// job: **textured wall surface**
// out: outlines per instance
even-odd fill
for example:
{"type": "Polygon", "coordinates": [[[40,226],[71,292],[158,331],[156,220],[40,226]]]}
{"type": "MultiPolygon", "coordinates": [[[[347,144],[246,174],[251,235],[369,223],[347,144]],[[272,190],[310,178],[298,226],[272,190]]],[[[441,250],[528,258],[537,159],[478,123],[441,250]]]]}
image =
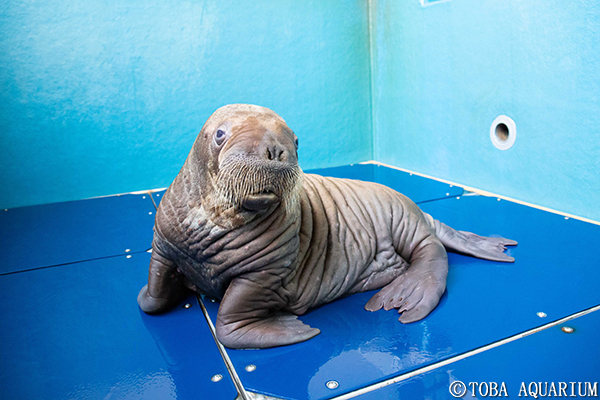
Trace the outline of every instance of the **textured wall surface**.
{"type": "Polygon", "coordinates": [[[376,160],[532,203],[600,221],[600,3],[592,0],[571,2],[532,0],[469,0],[429,1],[430,6],[422,7],[419,1],[397,1],[382,0],[372,2],[372,42],[375,68],[373,72],[374,147],[376,160]],[[489,130],[494,119],[501,114],[509,115],[516,122],[517,136],[514,147],[505,151],[497,150],[490,141],[489,130]]]}
{"type": "Polygon", "coordinates": [[[0,208],[83,198],[167,186],[177,173],[204,121],[218,106],[242,101],[270,107],[284,117],[300,138],[301,165],[304,169],[353,163],[370,159],[600,221],[600,3],[590,0],[572,2],[499,0],[307,1],[174,2],[134,1],[124,4],[10,0],[0,6],[0,208]],[[489,137],[490,124],[501,113],[515,120],[518,134],[515,145],[505,152],[494,148],[489,137]]]}
{"type": "Polygon", "coordinates": [[[275,109],[299,136],[301,167],[308,168],[331,166],[372,159],[368,25],[367,4],[363,1],[236,1],[133,1],[127,2],[31,1],[7,0],[0,5],[0,189],[0,208],[68,200],[168,186],[179,170],[206,118],[217,108],[228,103],[253,103],[275,109]]]}

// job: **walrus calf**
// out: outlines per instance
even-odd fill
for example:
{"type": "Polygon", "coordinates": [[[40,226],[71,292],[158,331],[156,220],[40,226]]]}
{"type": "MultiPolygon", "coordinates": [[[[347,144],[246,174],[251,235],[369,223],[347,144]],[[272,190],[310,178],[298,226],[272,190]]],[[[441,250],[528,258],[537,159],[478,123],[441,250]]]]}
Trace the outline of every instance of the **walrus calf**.
{"type": "Polygon", "coordinates": [[[297,317],[312,308],[353,293],[382,288],[365,306],[368,311],[398,309],[400,322],[407,323],[422,319],[435,308],[445,290],[448,267],[446,248],[489,260],[512,262],[513,258],[503,253],[506,245],[516,245],[515,241],[499,238],[490,238],[452,229],[424,213],[408,198],[385,186],[374,183],[304,174],[298,166],[297,153],[298,139],[282,118],[270,109],[252,105],[237,104],[221,107],[208,119],[197,138],[182,169],[166,192],[157,212],[148,284],[138,294],[138,303],[145,313],[161,313],[180,302],[187,289],[221,299],[216,325],[217,338],[226,346],[233,348],[262,348],[292,344],[312,338],[321,332],[302,323],[297,317]]]}

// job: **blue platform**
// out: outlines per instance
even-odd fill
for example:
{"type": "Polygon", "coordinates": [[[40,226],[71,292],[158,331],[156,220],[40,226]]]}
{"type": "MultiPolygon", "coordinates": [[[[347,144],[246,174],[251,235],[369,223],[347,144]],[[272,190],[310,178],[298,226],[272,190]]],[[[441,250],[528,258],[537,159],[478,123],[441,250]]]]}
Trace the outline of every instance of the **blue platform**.
{"type": "Polygon", "coordinates": [[[0,256],[0,274],[89,260],[148,250],[152,241],[155,209],[148,193],[138,195],[124,195],[9,209],[0,211],[0,242],[3,250],[0,256]]]}
{"type": "Polygon", "coordinates": [[[0,360],[0,397],[7,399],[111,398],[196,399],[198,393],[214,393],[215,398],[233,399],[237,394],[196,299],[193,295],[170,313],[158,316],[149,316],[140,311],[135,300],[141,285],[146,279],[150,254],[140,253],[129,258],[123,256],[7,275],[0,277],[0,360]],[[218,382],[210,380],[215,374],[225,378],[218,382]],[[182,306],[187,303],[191,304],[190,309],[182,306]]]}
{"type": "MultiPolygon", "coordinates": [[[[395,311],[366,312],[363,306],[374,292],[353,295],[308,312],[301,320],[322,330],[314,339],[295,345],[263,350],[225,350],[244,390],[284,399],[328,399],[340,396],[370,399],[449,398],[448,387],[455,380],[466,382],[507,382],[511,396],[517,396],[520,381],[598,381],[600,353],[598,345],[600,314],[596,311],[565,324],[576,329],[572,334],[563,333],[558,325],[474,355],[470,353],[600,305],[600,264],[595,250],[600,239],[600,227],[495,198],[463,195],[462,189],[377,165],[357,165],[319,171],[327,175],[374,181],[387,184],[417,200],[424,211],[453,227],[486,235],[501,235],[520,242],[508,252],[517,259],[514,264],[485,261],[451,253],[447,290],[439,306],[425,320],[404,326],[395,311]],[[409,378],[415,370],[433,368],[409,378]],[[326,384],[334,380],[338,385],[331,390],[326,384]]],[[[130,195],[10,210],[1,218],[2,252],[11,256],[8,265],[3,259],[0,280],[0,397],[13,399],[46,398],[188,398],[235,399],[238,392],[198,303],[193,295],[166,315],[149,316],[140,311],[135,300],[139,289],[146,283],[154,210],[148,196],[130,195]],[[216,383],[210,379],[217,374],[223,377],[216,383]],[[28,243],[43,251],[31,252],[28,243]]],[[[214,322],[219,303],[203,300],[209,316],[214,322]]],[[[157,205],[163,193],[152,193],[157,205]]]]}
{"type": "Polygon", "coordinates": [[[598,389],[600,377],[600,356],[597,343],[600,326],[600,312],[595,312],[492,349],[445,366],[359,396],[359,400],[404,399],[448,399],[450,385],[457,381],[463,382],[467,391],[464,399],[488,397],[481,395],[491,390],[491,382],[498,384],[498,392],[503,382],[509,398],[531,398],[537,389],[538,397],[546,398],[553,382],[558,393],[561,381],[566,384],[566,397],[580,397],[577,395],[593,393],[585,383],[596,384],[596,394],[600,393],[598,389]],[[561,331],[563,327],[574,328],[573,334],[561,331]],[[573,389],[570,382],[577,383],[573,389]],[[486,386],[480,387],[482,381],[486,386]]]}
{"type": "Polygon", "coordinates": [[[385,185],[402,193],[418,204],[435,200],[459,196],[463,194],[463,188],[422,177],[414,174],[383,166],[376,164],[353,164],[353,165],[330,168],[308,170],[304,173],[309,173],[332,177],[353,179],[374,182],[385,185]]]}
{"type": "MultiPolygon", "coordinates": [[[[256,372],[241,375],[242,381],[249,390],[286,398],[323,399],[357,390],[536,328],[547,323],[600,304],[600,295],[597,284],[600,280],[600,270],[594,249],[600,238],[600,227],[505,201],[479,196],[464,196],[422,204],[423,210],[454,227],[491,236],[504,236],[519,241],[519,245],[507,251],[518,260],[513,264],[486,261],[449,253],[450,268],[446,292],[439,306],[424,320],[408,325],[398,323],[396,311],[366,312],[363,307],[375,291],[354,295],[311,311],[300,319],[309,325],[321,329],[322,333],[311,341],[297,345],[259,351],[227,350],[237,370],[242,370],[246,364],[257,364],[256,372]],[[335,390],[327,389],[326,382],[334,380],[340,384],[335,390]],[[537,312],[545,312],[547,316],[540,319],[537,312]]],[[[212,319],[216,318],[217,304],[208,304],[212,319]]],[[[597,340],[599,335],[590,335],[589,340],[597,340]]],[[[600,348],[595,354],[600,358],[600,348]]]]}

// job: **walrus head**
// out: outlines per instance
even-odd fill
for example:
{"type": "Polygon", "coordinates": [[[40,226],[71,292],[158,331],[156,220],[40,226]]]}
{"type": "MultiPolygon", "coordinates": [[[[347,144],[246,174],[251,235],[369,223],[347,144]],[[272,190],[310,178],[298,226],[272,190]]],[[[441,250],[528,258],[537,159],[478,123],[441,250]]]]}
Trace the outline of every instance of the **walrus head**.
{"type": "Polygon", "coordinates": [[[271,110],[260,106],[241,104],[234,104],[219,108],[207,121],[198,136],[184,167],[192,170],[199,180],[201,201],[203,207],[212,221],[218,225],[229,228],[239,226],[281,205],[285,208],[294,208],[301,185],[302,172],[298,165],[297,152],[298,139],[282,118],[271,110]]]}

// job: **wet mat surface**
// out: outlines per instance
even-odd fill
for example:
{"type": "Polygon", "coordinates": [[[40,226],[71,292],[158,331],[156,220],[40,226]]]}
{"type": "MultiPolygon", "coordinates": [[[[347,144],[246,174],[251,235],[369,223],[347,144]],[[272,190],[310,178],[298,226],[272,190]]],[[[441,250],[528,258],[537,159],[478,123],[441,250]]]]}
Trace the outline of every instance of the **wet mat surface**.
{"type": "MultiPolygon", "coordinates": [[[[180,307],[162,316],[148,316],[139,310],[135,297],[147,280],[149,255],[155,211],[149,195],[130,195],[7,210],[0,217],[4,253],[0,271],[0,343],[0,392],[8,398],[144,398],[198,398],[198,392],[215,399],[233,399],[237,394],[195,298],[189,297],[190,309],[180,307]],[[209,379],[217,373],[224,377],[216,384],[209,379]]],[[[413,198],[425,212],[453,227],[485,235],[501,235],[520,242],[508,252],[517,259],[513,265],[486,261],[451,253],[448,287],[439,306],[423,321],[403,326],[394,311],[365,312],[364,305],[375,291],[351,296],[311,311],[300,319],[323,332],[317,337],[301,344],[266,350],[231,350],[227,351],[246,389],[282,398],[299,399],[326,399],[356,390],[528,330],[599,304],[600,264],[595,253],[600,239],[600,227],[494,198],[465,196],[455,199],[463,190],[388,168],[371,165],[355,165],[318,171],[325,175],[383,182],[413,198]],[[326,385],[333,380],[338,384],[332,390],[326,385]],[[548,315],[544,319],[536,316],[541,310],[548,315]]],[[[453,363],[435,374],[416,377],[407,387],[399,384],[363,396],[446,397],[453,363]]],[[[596,325],[576,327],[583,337],[563,334],[546,340],[535,334],[526,340],[542,340],[540,346],[568,346],[567,339],[576,345],[572,353],[588,366],[596,353],[578,356],[586,344],[598,338],[596,325]]],[[[477,381],[468,374],[484,365],[507,369],[509,365],[493,359],[491,351],[474,356],[455,379],[477,381]]],[[[544,364],[544,350],[526,352],[518,340],[497,357],[529,357],[544,364]]],[[[219,303],[205,302],[214,321],[219,303]]],[[[157,204],[164,191],[151,194],[157,204]]]]}
{"type": "MultiPolygon", "coordinates": [[[[398,314],[393,311],[366,312],[363,307],[375,291],[351,296],[311,311],[300,318],[303,322],[320,329],[322,333],[313,339],[296,345],[264,350],[227,350],[247,389],[285,398],[304,399],[323,399],[349,392],[477,348],[556,320],[600,303],[600,293],[597,289],[600,273],[596,256],[592,250],[600,239],[600,227],[505,201],[477,196],[456,198],[421,204],[422,209],[451,226],[485,235],[500,235],[519,241],[519,245],[510,249],[508,253],[516,258],[516,263],[502,263],[480,260],[456,254],[449,254],[450,269],[446,294],[437,308],[422,321],[406,325],[397,321],[398,314]],[[249,373],[243,369],[248,364],[255,364],[258,369],[249,373]],[[334,390],[327,387],[329,380],[339,384],[334,390]],[[542,319],[536,315],[540,310],[548,315],[542,319]]],[[[217,303],[206,303],[212,318],[216,317],[217,303]]]]}
{"type": "Polygon", "coordinates": [[[122,195],[84,200],[16,208],[0,211],[0,241],[2,249],[0,256],[0,274],[7,273],[119,255],[127,253],[149,250],[152,241],[155,210],[149,195],[122,195]]]}
{"type": "Polygon", "coordinates": [[[136,301],[137,293],[147,279],[149,254],[141,253],[128,258],[124,256],[8,275],[0,276],[0,313],[2,320],[0,327],[0,397],[8,399],[28,399],[99,398],[197,399],[200,394],[212,399],[234,399],[237,394],[195,297],[191,296],[170,313],[158,316],[149,316],[140,311],[136,301]],[[211,377],[217,374],[224,376],[220,382],[212,382],[211,377]],[[193,306],[187,309],[182,306],[187,302],[193,306]]]}
{"type": "Polygon", "coordinates": [[[598,332],[600,332],[600,312],[595,312],[547,329],[540,332],[440,368],[357,397],[361,400],[399,399],[448,399],[451,386],[457,395],[464,392],[464,399],[492,397],[492,392],[509,398],[584,397],[597,397],[600,377],[600,348],[598,344],[598,332]],[[574,328],[573,334],[561,331],[563,327],[574,328]]]}

